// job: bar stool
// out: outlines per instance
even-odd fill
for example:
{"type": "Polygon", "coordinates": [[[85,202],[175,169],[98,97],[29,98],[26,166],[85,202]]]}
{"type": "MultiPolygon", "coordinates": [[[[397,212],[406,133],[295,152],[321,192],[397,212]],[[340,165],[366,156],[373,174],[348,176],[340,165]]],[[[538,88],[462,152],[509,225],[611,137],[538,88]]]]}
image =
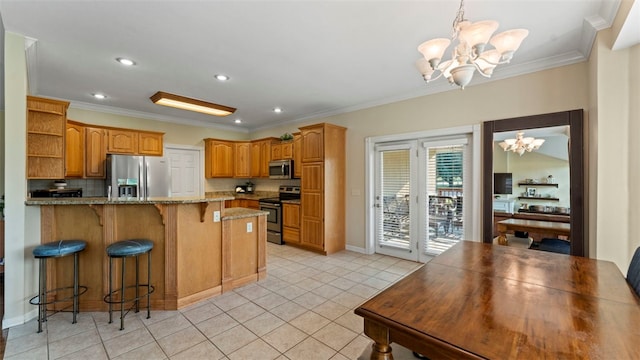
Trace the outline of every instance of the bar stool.
{"type": "MultiPolygon", "coordinates": [[[[78,254],[86,248],[86,242],[82,240],[60,240],[35,247],[32,253],[36,259],[39,259],[39,294],[30,299],[30,304],[38,306],[38,333],[42,332],[42,323],[47,321],[47,305],[64,302],[73,299],[73,325],[77,322],[76,317],[79,312],[78,298],[87,291],[87,286],[79,286],[78,259],[78,254]],[[47,290],[47,259],[66,256],[73,254],[74,258],[74,278],[72,286],[61,287],[51,290],[47,290]],[[48,300],[48,295],[67,289],[73,289],[73,295],[59,299],[48,300]]],[[[54,309],[52,315],[65,309],[56,310],[54,309]]]]}
{"type": "Polygon", "coordinates": [[[150,318],[150,295],[155,291],[154,286],[150,285],[151,275],[151,259],[150,254],[153,247],[153,242],[146,239],[130,239],[117,242],[110,245],[105,249],[109,258],[109,293],[104,297],[104,301],[109,304],[109,323],[112,323],[112,318],[113,304],[120,304],[120,330],[124,330],[124,318],[129,311],[135,307],[135,312],[139,312],[139,300],[144,297],[147,297],[147,319],[150,318]],[[126,286],[126,257],[135,257],[135,284],[126,286]],[[121,258],[121,281],[119,289],[113,290],[113,262],[115,258],[121,258]],[[147,253],[147,284],[139,284],[139,256],[147,253]],[[135,288],[135,297],[126,298],[125,290],[128,288],[135,288]],[[125,314],[124,303],[134,302],[125,314]],[[140,295],[140,287],[146,288],[145,292],[140,295]]]}

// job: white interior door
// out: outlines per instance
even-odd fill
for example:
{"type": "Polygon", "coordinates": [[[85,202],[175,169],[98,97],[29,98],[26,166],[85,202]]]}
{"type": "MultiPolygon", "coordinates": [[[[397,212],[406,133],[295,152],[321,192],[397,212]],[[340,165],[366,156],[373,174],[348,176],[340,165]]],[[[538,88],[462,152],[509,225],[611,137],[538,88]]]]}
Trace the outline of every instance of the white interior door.
{"type": "Polygon", "coordinates": [[[414,190],[412,185],[416,183],[417,174],[416,169],[417,163],[416,142],[408,142],[390,145],[376,145],[375,156],[375,225],[376,252],[415,261],[418,259],[417,230],[414,219],[416,206],[414,190]]]}
{"type": "Polygon", "coordinates": [[[200,165],[201,153],[200,149],[194,149],[167,147],[165,150],[166,157],[169,159],[171,176],[171,192],[173,197],[179,197],[200,196],[204,195],[203,186],[201,179],[203,179],[202,170],[200,165]]]}

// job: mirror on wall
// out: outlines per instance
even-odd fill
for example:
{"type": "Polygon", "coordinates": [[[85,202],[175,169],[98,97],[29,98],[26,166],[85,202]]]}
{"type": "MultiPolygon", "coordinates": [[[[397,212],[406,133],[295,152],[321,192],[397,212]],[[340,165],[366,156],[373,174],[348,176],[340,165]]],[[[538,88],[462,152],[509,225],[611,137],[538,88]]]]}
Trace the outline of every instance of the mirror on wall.
{"type": "MultiPolygon", "coordinates": [[[[503,220],[512,219],[552,221],[556,225],[563,228],[566,234],[557,237],[570,239],[570,254],[575,255],[586,256],[588,243],[584,226],[583,186],[582,109],[564,112],[485,122],[483,132],[483,242],[492,242],[497,235],[497,223],[503,220]],[[526,143],[530,143],[532,138],[545,141],[538,149],[531,151],[507,151],[503,150],[517,138],[520,131],[526,143]]],[[[543,234],[533,233],[530,237],[537,242],[541,240],[543,234]]]]}

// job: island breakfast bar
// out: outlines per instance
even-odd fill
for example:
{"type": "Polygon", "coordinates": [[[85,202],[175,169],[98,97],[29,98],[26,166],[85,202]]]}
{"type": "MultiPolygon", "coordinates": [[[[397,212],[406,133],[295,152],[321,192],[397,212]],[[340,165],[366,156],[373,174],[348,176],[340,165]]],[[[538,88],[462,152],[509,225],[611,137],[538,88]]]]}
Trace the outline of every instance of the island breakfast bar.
{"type": "MultiPolygon", "coordinates": [[[[208,197],[186,198],[113,199],[99,198],[29,199],[25,204],[40,207],[41,244],[66,239],[81,239],[87,242],[86,249],[79,255],[80,284],[88,287],[88,291],[80,297],[80,309],[84,311],[107,311],[107,304],[102,300],[108,292],[109,261],[105,251],[106,247],[115,242],[127,239],[150,239],[154,245],[151,254],[151,284],[156,288],[151,297],[151,310],[175,310],[240,286],[266,277],[266,212],[242,208],[224,208],[224,201],[233,199],[232,195],[208,197]]],[[[65,281],[59,279],[69,279],[71,266],[65,262],[73,260],[59,257],[48,268],[47,289],[62,287],[65,281]]],[[[135,275],[133,271],[127,271],[127,278],[130,282],[135,275]]],[[[140,273],[140,278],[147,278],[146,266],[140,273]]]]}

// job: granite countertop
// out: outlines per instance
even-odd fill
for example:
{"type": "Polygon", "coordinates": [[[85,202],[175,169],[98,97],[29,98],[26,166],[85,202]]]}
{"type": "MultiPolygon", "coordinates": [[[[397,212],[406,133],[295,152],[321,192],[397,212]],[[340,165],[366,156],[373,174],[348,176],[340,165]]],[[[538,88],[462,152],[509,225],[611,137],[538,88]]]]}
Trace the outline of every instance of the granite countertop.
{"type": "Polygon", "coordinates": [[[217,195],[218,196],[209,195],[202,197],[152,197],[144,199],[134,198],[115,198],[109,199],[106,197],[93,197],[71,198],[30,198],[25,201],[25,205],[80,205],[131,204],[186,204],[232,200],[235,198],[233,196],[217,195]]]}
{"type": "Polygon", "coordinates": [[[264,198],[270,198],[279,196],[279,192],[267,191],[257,191],[253,193],[237,193],[234,191],[218,191],[214,192],[207,192],[205,196],[230,196],[236,199],[241,199],[258,200],[264,198]]]}
{"type": "Polygon", "coordinates": [[[241,208],[230,208],[224,209],[222,217],[223,221],[227,220],[231,220],[252,217],[261,216],[265,216],[269,214],[267,211],[264,211],[246,208],[241,208]]]}
{"type": "Polygon", "coordinates": [[[294,204],[300,205],[301,203],[300,199],[297,199],[293,200],[284,200],[280,201],[283,203],[294,204]]]}

